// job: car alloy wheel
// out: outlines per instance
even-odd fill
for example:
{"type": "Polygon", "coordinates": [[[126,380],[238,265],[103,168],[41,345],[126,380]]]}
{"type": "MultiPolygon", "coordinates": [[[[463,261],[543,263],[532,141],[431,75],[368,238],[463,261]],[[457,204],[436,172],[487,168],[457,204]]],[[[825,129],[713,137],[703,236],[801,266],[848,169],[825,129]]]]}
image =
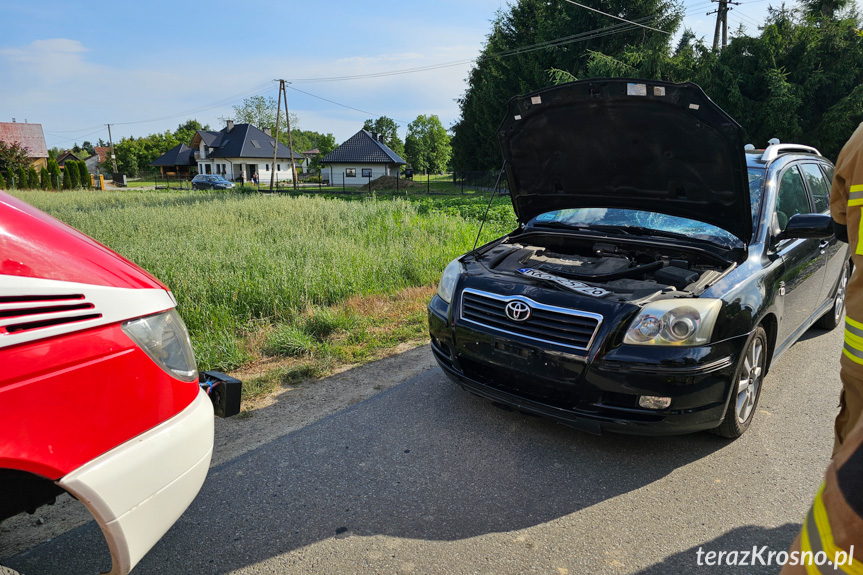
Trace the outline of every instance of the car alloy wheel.
{"type": "Polygon", "coordinates": [[[736,405],[736,412],[738,423],[743,424],[747,423],[751,416],[759,395],[764,368],[764,341],[756,337],[752,342],[745,355],[742,368],[738,374],[736,405]]]}
{"type": "Polygon", "coordinates": [[[847,287],[849,282],[851,266],[850,262],[846,261],[843,266],[842,272],[837,284],[832,306],[816,323],[817,327],[824,329],[831,330],[835,328],[841,324],[845,311],[845,303],[847,295],[847,287]]]}
{"type": "Polygon", "coordinates": [[[755,414],[767,366],[767,336],[763,327],[757,326],[752,334],[739,362],[732,384],[730,396],[724,418],[721,424],[711,431],[726,438],[734,439],[741,436],[750,426],[755,414]]]}

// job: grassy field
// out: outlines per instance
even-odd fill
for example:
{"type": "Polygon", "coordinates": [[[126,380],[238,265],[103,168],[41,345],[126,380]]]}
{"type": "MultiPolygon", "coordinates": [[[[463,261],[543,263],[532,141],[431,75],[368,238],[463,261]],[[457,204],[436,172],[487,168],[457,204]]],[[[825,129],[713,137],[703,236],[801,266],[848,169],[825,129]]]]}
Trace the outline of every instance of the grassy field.
{"type": "MultiPolygon", "coordinates": [[[[18,196],[88,234],[150,271],[172,288],[191,333],[200,368],[230,370],[251,362],[274,357],[290,358],[289,363],[257,384],[266,385],[327,372],[334,364],[362,362],[373,357],[377,351],[407,339],[424,337],[424,308],[446,263],[472,247],[489,194],[459,196],[315,195],[142,191],[104,192],[16,192],[18,196]]],[[[484,229],[482,241],[487,241],[515,228],[508,198],[497,198],[492,220],[484,229]]]]}

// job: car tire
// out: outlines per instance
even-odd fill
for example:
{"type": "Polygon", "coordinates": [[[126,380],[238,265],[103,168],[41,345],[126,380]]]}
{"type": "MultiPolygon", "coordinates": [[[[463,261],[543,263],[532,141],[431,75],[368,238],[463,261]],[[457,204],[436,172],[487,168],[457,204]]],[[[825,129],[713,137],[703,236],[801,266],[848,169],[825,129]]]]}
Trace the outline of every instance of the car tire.
{"type": "Polygon", "coordinates": [[[847,291],[847,287],[850,277],[851,268],[850,261],[845,261],[833,298],[833,304],[827,312],[822,317],[818,319],[815,325],[820,328],[828,330],[834,329],[841,324],[845,311],[845,303],[847,291]]]}
{"type": "Polygon", "coordinates": [[[711,431],[716,434],[729,439],[735,439],[741,436],[749,427],[754,417],[757,407],[767,366],[767,337],[764,329],[759,325],[754,331],[739,361],[734,377],[730,396],[722,423],[711,431]]]}

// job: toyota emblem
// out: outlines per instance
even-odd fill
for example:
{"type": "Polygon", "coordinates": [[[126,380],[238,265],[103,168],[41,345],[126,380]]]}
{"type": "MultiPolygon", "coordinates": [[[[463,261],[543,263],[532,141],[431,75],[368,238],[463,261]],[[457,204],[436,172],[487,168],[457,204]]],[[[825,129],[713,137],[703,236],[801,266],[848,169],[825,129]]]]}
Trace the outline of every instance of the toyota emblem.
{"type": "Polygon", "coordinates": [[[531,314],[531,309],[527,304],[520,301],[512,301],[507,304],[505,308],[506,315],[511,321],[522,322],[528,319],[531,314]]]}

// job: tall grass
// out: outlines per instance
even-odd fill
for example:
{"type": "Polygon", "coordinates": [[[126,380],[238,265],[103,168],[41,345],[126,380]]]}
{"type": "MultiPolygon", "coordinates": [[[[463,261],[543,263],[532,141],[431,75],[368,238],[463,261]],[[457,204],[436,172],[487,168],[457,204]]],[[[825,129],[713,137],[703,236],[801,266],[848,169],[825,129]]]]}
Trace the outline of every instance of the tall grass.
{"type": "MultiPolygon", "coordinates": [[[[329,306],[354,295],[387,294],[408,287],[434,284],[448,261],[472,247],[478,222],[400,200],[347,202],[335,199],[184,192],[18,192],[19,197],[90,235],[149,271],[172,288],[192,337],[201,368],[232,369],[250,359],[240,340],[263,326],[289,323],[311,306],[329,306]]],[[[483,235],[487,240],[513,228],[496,220],[483,235]]],[[[293,341],[290,333],[281,344],[299,354],[303,341],[293,341]]]]}

